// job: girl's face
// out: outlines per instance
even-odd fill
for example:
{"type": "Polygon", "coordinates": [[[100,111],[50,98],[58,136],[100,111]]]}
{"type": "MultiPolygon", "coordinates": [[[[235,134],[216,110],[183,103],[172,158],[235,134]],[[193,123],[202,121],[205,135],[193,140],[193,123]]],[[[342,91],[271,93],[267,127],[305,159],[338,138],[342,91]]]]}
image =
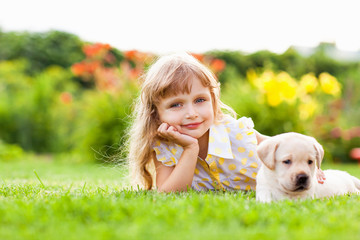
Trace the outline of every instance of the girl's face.
{"type": "Polygon", "coordinates": [[[166,123],[176,128],[180,133],[185,134],[198,139],[206,133],[214,122],[214,111],[210,92],[209,88],[203,86],[200,80],[195,77],[192,82],[192,85],[189,93],[181,93],[163,98],[161,98],[159,104],[156,105],[161,122],[166,123]]]}

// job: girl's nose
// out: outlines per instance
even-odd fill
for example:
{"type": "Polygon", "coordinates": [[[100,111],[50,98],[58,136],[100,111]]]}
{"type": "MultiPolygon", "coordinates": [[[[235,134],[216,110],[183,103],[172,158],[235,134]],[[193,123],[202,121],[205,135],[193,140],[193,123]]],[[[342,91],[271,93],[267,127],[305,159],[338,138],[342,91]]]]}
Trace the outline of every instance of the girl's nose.
{"type": "Polygon", "coordinates": [[[188,107],[187,110],[186,117],[189,118],[193,118],[198,116],[198,114],[195,108],[194,109],[194,105],[193,107],[192,105],[188,107]]]}

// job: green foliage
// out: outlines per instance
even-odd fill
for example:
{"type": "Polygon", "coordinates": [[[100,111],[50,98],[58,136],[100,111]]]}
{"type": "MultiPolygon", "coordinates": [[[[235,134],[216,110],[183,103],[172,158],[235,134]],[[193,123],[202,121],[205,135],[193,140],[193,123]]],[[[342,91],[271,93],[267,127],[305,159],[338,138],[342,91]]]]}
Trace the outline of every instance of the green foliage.
{"type": "Polygon", "coordinates": [[[4,143],[0,138],[0,161],[10,161],[17,160],[23,158],[25,153],[24,152],[22,148],[15,144],[10,144],[4,143]]]}
{"type": "MultiPolygon", "coordinates": [[[[42,33],[14,32],[7,33],[0,31],[0,138],[6,144],[16,144],[26,151],[41,153],[75,153],[84,155],[84,161],[111,161],[123,149],[132,101],[138,93],[137,79],[153,61],[154,55],[135,51],[121,52],[107,44],[99,43],[93,44],[84,42],[74,35],[56,31],[42,33]]],[[[290,48],[282,54],[276,54],[265,50],[250,54],[233,51],[213,51],[197,57],[217,75],[222,85],[222,100],[235,109],[240,116],[252,117],[259,132],[270,135],[291,131],[301,132],[316,137],[325,147],[326,157],[334,161],[350,161],[349,153],[351,149],[360,145],[360,107],[360,94],[360,63],[340,62],[329,57],[327,52],[335,46],[327,44],[320,44],[312,55],[304,56],[298,53],[295,48],[290,48]],[[335,99],[316,92],[305,96],[297,95],[294,101],[278,100],[276,82],[267,93],[249,80],[249,70],[259,74],[270,71],[276,74],[283,72],[299,82],[305,74],[313,73],[317,77],[324,72],[331,73],[341,84],[341,98],[335,99]]]]}
{"type": "Polygon", "coordinates": [[[31,150],[39,152],[52,152],[63,151],[67,149],[66,139],[61,136],[60,131],[62,130],[59,121],[63,124],[67,124],[71,125],[67,118],[59,119],[59,115],[63,116],[65,110],[59,103],[59,99],[60,93],[66,89],[69,91],[75,91],[76,87],[71,80],[70,72],[59,67],[51,67],[33,77],[29,77],[25,72],[26,71],[27,61],[21,60],[22,61],[0,62],[0,88],[2,91],[0,105],[0,135],[3,140],[7,142],[20,144],[25,150],[31,150]]]}
{"type": "Polygon", "coordinates": [[[87,92],[80,103],[81,107],[79,116],[76,123],[75,140],[75,150],[83,154],[85,158],[96,160],[102,162],[109,162],[116,161],[115,157],[121,157],[122,149],[124,145],[125,137],[129,122],[129,117],[131,110],[132,99],[134,99],[134,93],[128,92],[129,93],[124,92],[115,95],[104,92],[87,92]]]}
{"type": "Polygon", "coordinates": [[[84,55],[82,51],[83,42],[76,36],[68,33],[56,31],[52,31],[41,33],[35,33],[21,32],[23,33],[13,32],[7,33],[0,31],[0,60],[11,60],[24,58],[28,60],[29,64],[26,69],[28,73],[35,74],[38,72],[43,70],[52,65],[57,65],[65,68],[69,67],[74,63],[83,59],[84,55]]]}
{"type": "MultiPolygon", "coordinates": [[[[268,204],[256,203],[254,192],[195,192],[164,194],[153,191],[136,191],[124,188],[121,181],[121,169],[85,164],[64,164],[60,162],[43,161],[27,162],[11,164],[6,162],[0,170],[0,175],[6,179],[0,186],[0,239],[222,239],[227,238],[262,239],[358,239],[360,235],[358,224],[360,210],[355,207],[360,199],[357,195],[335,197],[327,199],[296,201],[285,201],[268,204]],[[44,185],[41,184],[34,174],[34,168],[44,185]]],[[[360,168],[354,165],[348,166],[329,166],[329,167],[350,169],[355,176],[360,177],[360,168]]]]}

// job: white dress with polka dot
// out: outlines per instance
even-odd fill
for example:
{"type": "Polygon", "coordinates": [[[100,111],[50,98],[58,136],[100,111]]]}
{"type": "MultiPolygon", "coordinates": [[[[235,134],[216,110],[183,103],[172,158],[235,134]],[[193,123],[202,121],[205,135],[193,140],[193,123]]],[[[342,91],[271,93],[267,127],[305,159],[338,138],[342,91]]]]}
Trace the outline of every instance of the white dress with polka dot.
{"type": "MultiPolygon", "coordinates": [[[[255,190],[257,172],[261,163],[256,154],[257,139],[253,128],[254,126],[253,121],[249,118],[243,117],[238,120],[228,117],[219,123],[211,126],[209,134],[208,156],[203,160],[198,158],[191,187],[196,190],[222,189],[223,190],[255,190]]],[[[173,166],[177,164],[183,151],[182,147],[178,145],[157,141],[153,148],[156,153],[157,160],[168,166],[173,166]]]]}

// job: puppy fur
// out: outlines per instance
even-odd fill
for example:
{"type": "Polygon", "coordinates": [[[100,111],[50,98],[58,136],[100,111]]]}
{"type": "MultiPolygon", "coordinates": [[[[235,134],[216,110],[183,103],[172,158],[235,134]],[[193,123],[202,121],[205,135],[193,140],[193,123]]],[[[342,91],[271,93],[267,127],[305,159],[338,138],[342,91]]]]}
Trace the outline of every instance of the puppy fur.
{"type": "Polygon", "coordinates": [[[268,202],[286,199],[320,198],[351,193],[360,193],[360,180],[343,171],[335,170],[327,170],[323,171],[326,178],[324,184],[319,184],[317,180],[316,173],[321,164],[324,155],[324,151],[322,147],[314,138],[297,133],[284,133],[270,138],[262,142],[258,147],[257,153],[263,163],[259,170],[257,177],[256,196],[257,201],[264,202],[268,202]]]}

